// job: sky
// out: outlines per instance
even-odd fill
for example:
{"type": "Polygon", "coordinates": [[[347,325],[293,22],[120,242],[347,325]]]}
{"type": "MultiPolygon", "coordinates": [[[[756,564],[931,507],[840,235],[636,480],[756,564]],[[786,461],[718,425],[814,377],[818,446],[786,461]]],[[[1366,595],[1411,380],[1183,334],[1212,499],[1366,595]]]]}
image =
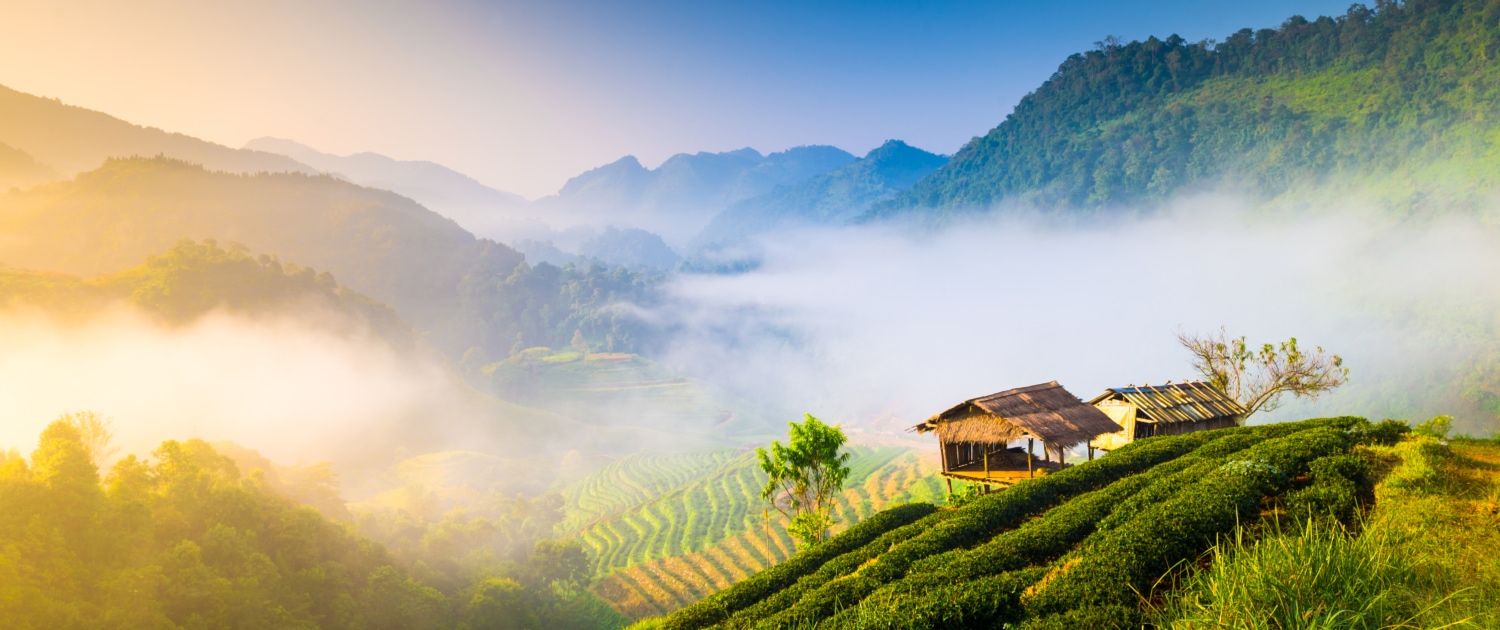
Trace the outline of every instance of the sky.
{"type": "Polygon", "coordinates": [[[554,193],[571,176],[630,154],[652,167],[676,153],[754,148],[766,153],[804,144],[831,144],[860,155],[893,137],[934,152],[951,153],[994,126],[1067,57],[1112,34],[1126,40],[1177,34],[1191,40],[1220,39],[1241,28],[1272,28],[1288,17],[1343,13],[1349,0],[998,2],[718,2],[659,0],[632,2],[550,2],[323,0],[208,1],[0,0],[0,85],[105,112],[120,118],[236,147],[260,136],[286,137],[333,154],[373,151],[396,158],[440,162],[500,189],[534,198],[554,193]]]}

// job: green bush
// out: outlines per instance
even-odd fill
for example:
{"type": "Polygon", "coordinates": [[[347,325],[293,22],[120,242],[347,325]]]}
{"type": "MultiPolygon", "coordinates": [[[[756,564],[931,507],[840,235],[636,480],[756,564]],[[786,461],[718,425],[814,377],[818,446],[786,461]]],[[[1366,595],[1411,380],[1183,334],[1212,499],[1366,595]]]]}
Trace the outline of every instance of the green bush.
{"type": "Polygon", "coordinates": [[[1345,451],[1353,440],[1344,428],[1328,426],[1263,442],[1234,456],[1232,460],[1167,500],[1143,511],[1115,529],[1099,532],[1073,553],[1063,559],[1046,586],[1026,604],[1032,616],[1056,614],[1084,606],[1133,606],[1138,593],[1147,593],[1154,582],[1176,564],[1193,559],[1223,534],[1258,513],[1261,498],[1285,490],[1290,478],[1306,470],[1309,463],[1317,458],[1345,451]]]}
{"type": "Polygon", "coordinates": [[[1373,481],[1369,464],[1358,455],[1345,454],[1329,456],[1313,461],[1309,467],[1312,484],[1287,494],[1285,502],[1289,513],[1302,520],[1312,520],[1331,518],[1349,528],[1356,527],[1361,505],[1370,505],[1373,501],[1373,481]]]}
{"type": "Polygon", "coordinates": [[[816,571],[799,579],[795,584],[771,594],[753,605],[737,611],[722,626],[732,629],[752,627],[761,619],[775,614],[794,605],[807,593],[836,578],[853,572],[865,563],[888,550],[897,543],[923,532],[957,513],[953,510],[945,510],[930,514],[912,523],[890,530],[864,546],[828,561],[816,571]]]}
{"type": "Polygon", "coordinates": [[[1350,431],[1355,437],[1358,443],[1375,446],[1392,446],[1399,442],[1403,436],[1412,432],[1411,427],[1404,422],[1397,420],[1385,419],[1378,423],[1372,424],[1366,422],[1350,431]]]}
{"type": "Polygon", "coordinates": [[[1030,619],[1017,626],[1018,630],[1131,630],[1140,627],[1141,613],[1133,607],[1113,605],[1087,606],[1048,616],[1030,619]]]}
{"type": "Polygon", "coordinates": [[[1023,592],[1037,582],[1046,573],[1045,569],[1036,568],[991,576],[977,580],[949,584],[947,588],[921,591],[883,591],[870,596],[857,607],[847,608],[818,624],[819,629],[840,630],[885,630],[904,629],[921,630],[1005,627],[1020,620],[1024,610],[1020,601],[1023,592]]]}
{"type": "Polygon", "coordinates": [[[819,545],[799,553],[783,563],[754,574],[745,580],[671,614],[663,620],[662,627],[667,630],[693,630],[722,622],[735,612],[751,605],[763,598],[794,583],[801,577],[814,571],[827,561],[851,550],[859,548],[887,531],[915,521],[934,512],[937,508],[927,503],[914,503],[891,508],[874,515],[819,545]]]}

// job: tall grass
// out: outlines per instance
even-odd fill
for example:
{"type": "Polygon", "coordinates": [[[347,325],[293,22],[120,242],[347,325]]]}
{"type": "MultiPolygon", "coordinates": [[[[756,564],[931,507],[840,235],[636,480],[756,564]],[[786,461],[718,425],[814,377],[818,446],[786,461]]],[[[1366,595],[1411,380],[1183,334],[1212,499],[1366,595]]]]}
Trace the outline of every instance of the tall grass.
{"type": "Polygon", "coordinates": [[[1422,611],[1410,586],[1417,578],[1410,563],[1383,530],[1367,531],[1364,536],[1353,537],[1334,521],[1307,522],[1294,533],[1274,535],[1253,543],[1245,538],[1241,529],[1232,540],[1222,542],[1211,552],[1213,564],[1189,578],[1184,596],[1168,605],[1167,615],[1172,629],[1233,628],[1249,630],[1288,630],[1293,628],[1315,630],[1367,630],[1420,627],[1412,624],[1422,611]]]}
{"type": "Polygon", "coordinates": [[[1273,531],[1254,542],[1242,533],[1217,545],[1205,559],[1213,559],[1209,566],[1190,575],[1173,597],[1154,612],[1157,627],[1176,630],[1221,629],[1309,629],[1500,628],[1500,522],[1493,507],[1500,488],[1500,444],[1455,442],[1454,449],[1433,438],[1414,438],[1390,448],[1376,447],[1365,452],[1386,475],[1376,489],[1376,505],[1352,535],[1332,519],[1304,523],[1288,531],[1273,531]]]}

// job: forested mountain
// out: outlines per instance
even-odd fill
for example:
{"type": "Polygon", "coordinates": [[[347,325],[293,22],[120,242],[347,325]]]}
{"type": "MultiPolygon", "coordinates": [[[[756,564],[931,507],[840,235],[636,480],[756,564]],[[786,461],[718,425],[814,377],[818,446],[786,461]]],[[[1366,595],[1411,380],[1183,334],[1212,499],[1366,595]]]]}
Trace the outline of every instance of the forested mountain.
{"type": "Polygon", "coordinates": [[[681,259],[658,235],[635,228],[618,229],[612,226],[607,226],[600,234],[582,243],[579,248],[579,255],[600,260],[611,264],[672,270],[681,259]]]}
{"type": "Polygon", "coordinates": [[[734,203],[716,216],[694,241],[702,246],[739,239],[756,234],[795,227],[839,225],[861,215],[874,203],[903,191],[947,162],[947,158],[912,147],[899,140],[890,140],[855,162],[794,185],[778,188],[769,193],[734,203]]]}
{"type": "Polygon", "coordinates": [[[34,185],[56,180],[60,177],[54,169],[38,162],[30,154],[0,142],[0,191],[16,188],[28,188],[34,185]]]}
{"type": "Polygon", "coordinates": [[[1083,209],[1156,202],[1195,187],[1225,187],[1268,197],[1316,185],[1368,193],[1401,209],[1415,210],[1423,199],[1448,199],[1461,206],[1482,201],[1497,183],[1500,76],[1500,4],[1484,0],[1416,0],[1377,4],[1376,10],[1355,4],[1341,17],[1289,18],[1279,29],[1241,30],[1221,41],[1188,42],[1179,37],[1115,43],[1068,58],[1048,81],[1023,99],[998,127],[962,148],[947,165],[897,198],[874,207],[872,218],[910,213],[931,216],[1007,203],[1029,204],[1045,209],[1083,209]]]}
{"type": "MultiPolygon", "coordinates": [[[[312,168],[281,155],[230,148],[181,134],[135,125],[102,113],[27,94],[0,86],[0,142],[22,151],[63,177],[98,168],[109,158],[161,155],[197,163],[209,169],[240,173],[271,172],[315,172],[312,168]]],[[[0,169],[0,180],[4,179],[4,171],[0,169]]]]}
{"type": "Polygon", "coordinates": [[[525,228],[526,200],[519,196],[491,188],[462,173],[433,162],[396,160],[379,154],[366,152],[343,156],[324,153],[290,140],[265,137],[249,141],[244,149],[283,155],[319,170],[367,187],[388,190],[412,199],[432,210],[455,221],[474,234],[499,240],[508,237],[525,228]]]}
{"type": "Polygon", "coordinates": [[[226,250],[213,241],[198,242],[183,240],[162,254],[149,256],[143,264],[115,273],[87,279],[61,273],[0,269],[0,307],[21,306],[41,309],[71,321],[91,316],[118,302],[127,302],[171,325],[187,323],[217,309],[244,315],[261,315],[285,309],[320,310],[337,318],[307,316],[307,323],[331,325],[344,330],[357,326],[373,333],[400,351],[411,353],[420,346],[412,329],[388,306],[338,284],[332,275],[266,255],[253,256],[241,246],[231,245],[226,250]]]}
{"type": "Polygon", "coordinates": [[[572,178],[557,195],[538,200],[539,215],[555,227],[586,223],[645,229],[662,235],[670,243],[681,243],[692,237],[712,216],[731,203],[768,192],[779,185],[789,185],[848,164],[856,158],[846,152],[830,146],[803,146],[764,156],[750,148],[722,153],[677,154],[655,169],[647,169],[632,155],[572,178]]]}
{"type": "Polygon", "coordinates": [[[11,267],[90,275],[118,272],[170,247],[180,239],[215,239],[330,272],[344,285],[388,304],[454,360],[473,350],[488,361],[506,357],[512,349],[544,345],[564,348],[578,331],[601,348],[632,349],[643,333],[623,314],[603,308],[617,300],[646,299],[650,281],[630,271],[525,265],[520,254],[503,245],[476,238],[452,222],[397,194],[362,187],[330,177],[294,173],[243,175],[212,172],[174,159],[118,159],[72,180],[0,196],[0,261],[11,267]]]}

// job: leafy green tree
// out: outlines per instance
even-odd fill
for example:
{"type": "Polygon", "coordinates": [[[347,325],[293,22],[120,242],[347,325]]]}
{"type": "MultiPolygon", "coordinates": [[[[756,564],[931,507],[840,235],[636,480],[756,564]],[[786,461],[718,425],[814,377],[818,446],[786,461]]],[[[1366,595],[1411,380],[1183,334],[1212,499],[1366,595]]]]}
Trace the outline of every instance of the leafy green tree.
{"type": "Polygon", "coordinates": [[[1446,415],[1438,415],[1417,425],[1411,430],[1414,434],[1441,439],[1446,439],[1452,430],[1453,417],[1446,415]]]}
{"type": "Polygon", "coordinates": [[[851,455],[840,450],[848,440],[838,425],[831,426],[807,413],[803,423],[790,422],[789,443],[785,446],[774,440],[769,451],[758,447],[757,452],[760,468],[769,476],[760,496],[789,521],[788,532],[808,547],[822,543],[835,521],[832,512],[833,506],[850,472],[847,463],[851,455]]]}
{"type": "Polygon", "coordinates": [[[1242,421],[1262,409],[1269,411],[1278,407],[1283,396],[1289,394],[1299,398],[1315,398],[1346,383],[1349,372],[1340,356],[1326,354],[1321,346],[1309,352],[1299,348],[1296,338],[1277,344],[1265,344],[1258,349],[1248,346],[1245,337],[1230,338],[1221,326],[1218,332],[1205,335],[1190,334],[1182,331],[1177,332],[1178,342],[1193,355],[1193,366],[1202,378],[1238,402],[1248,410],[1242,421]]]}

